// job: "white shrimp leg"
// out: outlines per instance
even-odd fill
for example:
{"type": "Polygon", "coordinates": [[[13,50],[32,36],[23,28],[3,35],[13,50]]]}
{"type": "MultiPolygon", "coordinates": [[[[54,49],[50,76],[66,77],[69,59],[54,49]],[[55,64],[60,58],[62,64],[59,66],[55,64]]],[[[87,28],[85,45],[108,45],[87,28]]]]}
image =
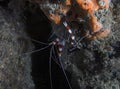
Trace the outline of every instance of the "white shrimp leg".
{"type": "Polygon", "coordinates": [[[53,89],[52,76],[51,69],[52,65],[51,67],[52,54],[52,51],[54,47],[54,45],[53,45],[50,51],[49,64],[49,69],[50,81],[51,89],[53,89]]]}
{"type": "Polygon", "coordinates": [[[54,63],[58,63],[57,64],[60,68],[60,63],[59,65],[57,58],[58,60],[58,58],[55,52],[56,48],[55,50],[56,47],[54,45],[53,50],[53,54],[52,59],[56,62],[54,63]]]}
{"type": "Polygon", "coordinates": [[[53,57],[53,61],[54,60],[59,66],[62,70],[64,74],[70,89],[72,89],[71,85],[70,84],[67,76],[62,63],[60,57],[61,59],[61,54],[63,50],[64,44],[65,46],[65,41],[62,39],[58,39],[60,38],[56,39],[57,40],[50,43],[46,43],[34,40],[35,39],[30,39],[33,41],[41,44],[46,45],[46,46],[40,49],[33,51],[25,53],[25,54],[29,54],[41,51],[50,47],[51,46],[52,46],[50,50],[49,64],[49,69],[50,77],[50,81],[51,89],[53,89],[52,75],[51,71],[52,67],[51,69],[52,65],[51,67],[51,61],[53,57]],[[58,48],[58,58],[56,56],[54,47],[57,45],[58,46],[57,50],[58,48]],[[59,63],[55,61],[57,60],[58,59],[58,60],[60,64],[58,64],[59,63]],[[53,54],[54,56],[55,57],[52,56],[53,54]]]}
{"type": "Polygon", "coordinates": [[[58,54],[58,59],[60,64],[60,68],[61,68],[64,74],[70,89],[72,89],[72,88],[69,81],[63,66],[61,59],[61,55],[63,51],[63,49],[65,45],[65,40],[63,39],[59,39],[59,37],[56,41],[57,44],[55,45],[58,45],[58,50],[57,48],[58,54]]]}
{"type": "Polygon", "coordinates": [[[59,61],[61,66],[61,68],[64,74],[68,84],[70,89],[72,89],[71,85],[67,76],[62,63],[61,58],[62,57],[59,57],[59,61]]]}

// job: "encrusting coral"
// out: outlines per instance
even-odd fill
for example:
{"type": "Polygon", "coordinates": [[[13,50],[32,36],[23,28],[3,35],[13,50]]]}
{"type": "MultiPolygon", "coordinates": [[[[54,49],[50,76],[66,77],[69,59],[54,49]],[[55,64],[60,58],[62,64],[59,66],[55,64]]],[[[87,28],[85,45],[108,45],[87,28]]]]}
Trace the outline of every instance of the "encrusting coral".
{"type": "Polygon", "coordinates": [[[74,21],[78,21],[80,24],[80,19],[83,19],[84,21],[84,17],[85,15],[89,17],[87,21],[88,21],[90,27],[89,31],[90,31],[87,38],[92,39],[90,40],[94,40],[98,38],[102,38],[107,37],[107,36],[110,32],[110,29],[104,29],[101,23],[97,21],[97,17],[94,15],[97,10],[101,9],[105,9],[109,8],[109,0],[61,0],[63,1],[59,0],[31,0],[33,1],[37,1],[35,2],[39,3],[40,7],[49,19],[53,22],[58,25],[64,20],[66,20],[68,22],[74,21]]]}

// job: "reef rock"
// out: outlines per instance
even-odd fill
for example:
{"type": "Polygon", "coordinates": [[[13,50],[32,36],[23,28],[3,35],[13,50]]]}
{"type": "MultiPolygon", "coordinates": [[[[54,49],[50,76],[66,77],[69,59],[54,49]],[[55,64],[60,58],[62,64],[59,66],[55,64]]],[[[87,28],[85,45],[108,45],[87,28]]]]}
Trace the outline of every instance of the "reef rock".
{"type": "Polygon", "coordinates": [[[30,54],[23,54],[30,51],[31,49],[32,51],[32,45],[30,45],[30,41],[27,39],[26,38],[27,36],[25,32],[23,31],[25,26],[24,25],[23,21],[19,18],[18,18],[17,14],[13,14],[7,9],[3,9],[1,6],[0,9],[0,89],[34,89],[34,86],[31,75],[31,61],[30,54]]]}

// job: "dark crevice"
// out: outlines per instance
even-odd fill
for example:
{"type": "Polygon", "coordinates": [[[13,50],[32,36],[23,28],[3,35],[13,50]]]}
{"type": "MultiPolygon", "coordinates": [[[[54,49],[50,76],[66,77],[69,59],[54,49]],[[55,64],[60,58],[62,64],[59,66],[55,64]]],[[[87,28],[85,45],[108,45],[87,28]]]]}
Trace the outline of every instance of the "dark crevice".
{"type": "Polygon", "coordinates": [[[10,0],[0,0],[0,6],[4,7],[2,8],[7,8],[8,6],[8,2],[9,4],[10,0]]]}
{"type": "MultiPolygon", "coordinates": [[[[26,20],[26,24],[27,26],[26,31],[30,37],[31,38],[35,40],[44,42],[48,42],[48,40],[50,36],[52,27],[51,26],[50,22],[44,14],[39,8],[40,7],[36,7],[33,5],[29,5],[28,3],[28,7],[25,11],[26,20]]],[[[49,61],[50,51],[51,47],[48,48],[42,51],[36,52],[32,54],[32,74],[31,72],[33,79],[33,80],[35,84],[36,89],[52,89],[50,88],[49,67],[49,61]]],[[[61,69],[57,64],[58,63],[55,63],[52,59],[52,75],[53,85],[53,89],[69,89],[67,82],[63,73],[61,69]]],[[[34,42],[33,43],[35,47],[34,50],[40,49],[41,48],[46,46],[44,45],[42,45],[38,43],[34,42]]],[[[57,58],[56,60],[58,60],[57,58]]]]}

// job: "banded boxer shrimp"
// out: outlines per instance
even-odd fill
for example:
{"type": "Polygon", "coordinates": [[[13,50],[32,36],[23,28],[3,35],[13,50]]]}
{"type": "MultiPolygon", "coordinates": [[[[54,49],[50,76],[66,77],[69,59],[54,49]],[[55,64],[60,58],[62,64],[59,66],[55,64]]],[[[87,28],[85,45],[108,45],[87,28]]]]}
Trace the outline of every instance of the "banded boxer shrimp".
{"type": "Polygon", "coordinates": [[[41,51],[46,50],[48,48],[50,48],[50,53],[49,62],[49,66],[50,80],[51,89],[55,89],[53,87],[52,81],[52,77],[50,76],[52,76],[51,72],[52,68],[51,67],[51,62],[53,58],[53,62],[54,60],[57,65],[58,63],[58,65],[62,70],[66,79],[66,80],[68,84],[67,86],[69,86],[69,89],[72,89],[71,84],[70,85],[69,80],[65,71],[65,69],[62,62],[62,55],[64,48],[67,42],[68,43],[72,46],[72,49],[69,50],[72,51],[78,47],[76,47],[77,41],[76,43],[75,37],[67,22],[65,21],[62,23],[65,28],[66,28],[66,31],[69,35],[70,37],[67,41],[66,39],[59,36],[54,35],[53,40],[53,41],[46,43],[35,40],[30,38],[31,40],[39,44],[43,45],[44,46],[40,49],[34,51],[28,52],[30,54],[41,51]]]}

